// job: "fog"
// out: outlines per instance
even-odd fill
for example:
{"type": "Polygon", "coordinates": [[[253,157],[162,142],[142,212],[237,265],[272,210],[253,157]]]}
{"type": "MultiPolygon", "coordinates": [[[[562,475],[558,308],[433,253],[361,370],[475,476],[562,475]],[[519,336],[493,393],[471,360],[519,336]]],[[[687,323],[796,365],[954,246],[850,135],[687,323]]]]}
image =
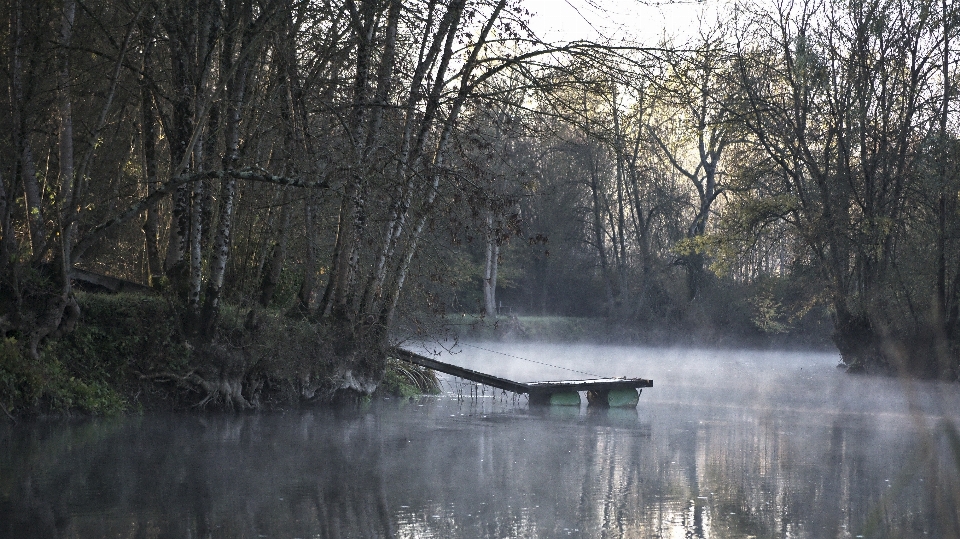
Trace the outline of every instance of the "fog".
{"type": "Polygon", "coordinates": [[[470,342],[441,355],[442,360],[519,381],[574,379],[590,375],[652,378],[655,387],[643,390],[637,409],[593,409],[586,407],[529,407],[525,398],[445,377],[442,396],[381,400],[358,408],[249,415],[170,415],[25,424],[0,429],[0,537],[463,537],[957,537],[957,454],[950,449],[948,430],[960,417],[957,385],[848,375],[837,369],[836,354],[470,342]]]}

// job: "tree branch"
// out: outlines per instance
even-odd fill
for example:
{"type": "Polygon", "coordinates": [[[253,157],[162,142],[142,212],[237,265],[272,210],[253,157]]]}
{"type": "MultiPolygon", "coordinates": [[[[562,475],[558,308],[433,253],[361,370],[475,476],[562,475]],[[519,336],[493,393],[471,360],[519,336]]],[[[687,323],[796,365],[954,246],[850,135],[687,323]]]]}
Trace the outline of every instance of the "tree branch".
{"type": "Polygon", "coordinates": [[[179,186],[205,179],[222,179],[228,177],[240,180],[266,183],[310,189],[329,189],[329,184],[326,180],[308,181],[298,178],[272,175],[259,170],[245,169],[247,170],[210,171],[181,175],[170,180],[145,197],[136,202],[120,213],[96,226],[78,242],[72,253],[71,264],[77,264],[85,252],[108,232],[116,226],[125,222],[144,211],[152,204],[162,199],[176,190],[179,186]]]}

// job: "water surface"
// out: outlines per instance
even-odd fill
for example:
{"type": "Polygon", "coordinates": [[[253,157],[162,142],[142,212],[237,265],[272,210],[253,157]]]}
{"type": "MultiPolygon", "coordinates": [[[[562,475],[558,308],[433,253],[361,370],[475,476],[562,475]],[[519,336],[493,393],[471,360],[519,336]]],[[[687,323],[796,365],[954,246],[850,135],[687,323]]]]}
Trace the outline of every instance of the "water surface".
{"type": "Polygon", "coordinates": [[[524,398],[446,378],[444,395],[412,400],[388,400],[349,410],[318,409],[253,415],[154,415],[113,419],[42,422],[0,427],[0,536],[5,537],[505,538],[600,537],[742,538],[747,537],[957,537],[958,465],[947,434],[960,415],[958,385],[845,375],[837,369],[836,354],[659,349],[633,347],[472,343],[442,359],[518,381],[614,376],[654,378],[655,387],[644,390],[636,410],[595,410],[584,407],[530,408],[524,398]]]}

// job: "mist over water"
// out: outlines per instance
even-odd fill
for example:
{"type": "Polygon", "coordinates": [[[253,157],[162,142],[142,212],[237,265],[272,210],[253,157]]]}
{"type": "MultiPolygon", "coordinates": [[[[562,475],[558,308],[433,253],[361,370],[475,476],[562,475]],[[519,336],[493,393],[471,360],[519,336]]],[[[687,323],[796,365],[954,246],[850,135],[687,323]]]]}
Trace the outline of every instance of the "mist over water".
{"type": "Polygon", "coordinates": [[[445,377],[443,395],[411,400],[387,400],[349,411],[322,409],[259,415],[167,415],[67,422],[42,422],[0,427],[0,537],[401,537],[405,538],[550,537],[952,537],[957,535],[957,457],[950,447],[946,427],[960,420],[960,390],[953,384],[847,375],[838,370],[836,354],[540,344],[465,343],[439,359],[517,381],[577,379],[590,375],[652,378],[655,386],[644,390],[636,409],[595,410],[583,407],[529,407],[524,398],[445,377]]]}

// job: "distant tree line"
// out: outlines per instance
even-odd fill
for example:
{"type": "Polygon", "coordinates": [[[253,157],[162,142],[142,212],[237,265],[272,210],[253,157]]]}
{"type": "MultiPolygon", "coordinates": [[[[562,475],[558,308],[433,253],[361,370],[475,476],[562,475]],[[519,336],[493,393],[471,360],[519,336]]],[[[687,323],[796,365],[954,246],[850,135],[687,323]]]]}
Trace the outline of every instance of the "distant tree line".
{"type": "Polygon", "coordinates": [[[544,43],[527,30],[528,15],[521,0],[191,0],[187,1],[5,0],[2,51],[4,93],[0,153],[0,333],[37,358],[45,342],[70,332],[80,316],[71,276],[76,267],[148,284],[182,304],[192,339],[214,342],[223,303],[276,308],[324,327],[343,360],[374,380],[382,372],[384,349],[399,323],[415,328],[430,316],[469,311],[495,317],[503,298],[525,313],[604,316],[635,325],[678,322],[685,312],[714,302],[714,318],[725,316],[723,289],[744,293],[758,331],[777,332],[816,308],[829,311],[843,361],[853,369],[894,369],[925,376],[956,377],[960,347],[960,196],[956,46],[960,8],[947,0],[892,0],[747,3],[685,43],[544,43]]]}

